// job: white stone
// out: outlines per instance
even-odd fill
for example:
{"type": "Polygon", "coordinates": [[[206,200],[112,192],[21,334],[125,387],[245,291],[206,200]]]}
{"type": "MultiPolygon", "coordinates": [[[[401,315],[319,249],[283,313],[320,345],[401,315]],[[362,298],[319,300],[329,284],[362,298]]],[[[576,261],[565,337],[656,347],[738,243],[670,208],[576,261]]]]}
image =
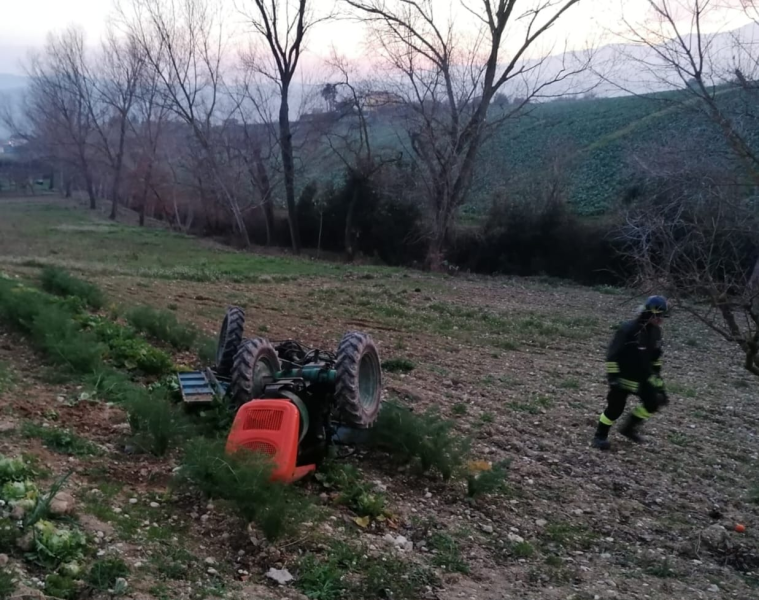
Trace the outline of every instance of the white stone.
{"type": "Polygon", "coordinates": [[[136,498],[130,498],[129,501],[130,504],[134,504],[133,505],[138,503],[138,499],[136,498]]]}
{"type": "Polygon", "coordinates": [[[544,527],[547,525],[547,521],[544,519],[537,519],[535,522],[535,524],[539,527],[544,527]]]}
{"type": "Polygon", "coordinates": [[[707,591],[714,593],[716,593],[720,592],[720,588],[715,584],[711,584],[707,589],[707,591]]]}
{"type": "Polygon", "coordinates": [[[494,532],[494,529],[492,525],[484,525],[481,527],[484,533],[491,534],[494,532]]]}
{"type": "Polygon", "coordinates": [[[160,504],[156,502],[151,502],[150,505],[151,508],[159,508],[160,506],[160,504]]]}
{"type": "Polygon", "coordinates": [[[290,572],[286,569],[279,569],[271,568],[266,572],[266,576],[281,585],[284,585],[294,580],[294,578],[290,572]]]}
{"type": "Polygon", "coordinates": [[[513,533],[508,533],[507,538],[508,540],[514,543],[522,543],[525,541],[524,538],[518,535],[513,533]]]}

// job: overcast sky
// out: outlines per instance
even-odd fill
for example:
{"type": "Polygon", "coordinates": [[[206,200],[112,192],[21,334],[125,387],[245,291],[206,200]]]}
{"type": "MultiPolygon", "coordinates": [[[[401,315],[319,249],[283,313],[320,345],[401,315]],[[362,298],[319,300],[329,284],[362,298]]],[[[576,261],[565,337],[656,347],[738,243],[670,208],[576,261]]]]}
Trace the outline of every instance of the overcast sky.
{"type": "MultiPolygon", "coordinates": [[[[60,30],[71,24],[78,24],[86,30],[89,43],[97,43],[104,31],[106,22],[113,9],[114,0],[0,0],[0,72],[22,74],[20,63],[29,51],[41,45],[49,31],[60,30]]],[[[572,48],[579,48],[589,39],[596,45],[602,37],[605,43],[614,41],[604,32],[618,28],[624,3],[626,18],[639,21],[644,18],[647,10],[647,0],[582,0],[578,6],[573,7],[554,30],[541,48],[547,52],[563,50],[566,39],[572,48]]],[[[355,57],[362,55],[364,33],[360,25],[350,22],[342,22],[322,26],[312,32],[308,48],[313,55],[326,57],[332,44],[342,53],[355,57]]],[[[738,18],[733,18],[728,24],[723,18],[713,24],[714,28],[738,27],[744,23],[738,18]]],[[[441,9],[458,4],[458,0],[432,0],[440,3],[441,9]]],[[[313,0],[317,6],[331,5],[333,0],[313,0]]],[[[524,0],[525,7],[529,6],[531,0],[524,0]]],[[[476,6],[477,2],[469,0],[470,5],[476,6]]],[[[236,0],[240,4],[251,0],[236,0]]],[[[738,0],[722,0],[723,3],[738,0]]],[[[240,27],[239,22],[232,26],[240,27]]]]}

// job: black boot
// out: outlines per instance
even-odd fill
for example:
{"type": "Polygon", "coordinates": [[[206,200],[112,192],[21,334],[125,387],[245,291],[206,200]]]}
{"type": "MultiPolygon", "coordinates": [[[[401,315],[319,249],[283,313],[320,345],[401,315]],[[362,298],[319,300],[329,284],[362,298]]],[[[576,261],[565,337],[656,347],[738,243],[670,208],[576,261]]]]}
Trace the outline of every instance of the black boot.
{"type": "Polygon", "coordinates": [[[599,422],[597,428],[595,435],[592,442],[592,447],[596,448],[600,450],[610,450],[610,443],[608,440],[608,434],[611,426],[599,422]]]}
{"type": "Polygon", "coordinates": [[[638,429],[645,420],[633,414],[630,414],[624,425],[620,428],[620,433],[635,443],[640,444],[644,443],[644,439],[638,434],[638,429]]]}

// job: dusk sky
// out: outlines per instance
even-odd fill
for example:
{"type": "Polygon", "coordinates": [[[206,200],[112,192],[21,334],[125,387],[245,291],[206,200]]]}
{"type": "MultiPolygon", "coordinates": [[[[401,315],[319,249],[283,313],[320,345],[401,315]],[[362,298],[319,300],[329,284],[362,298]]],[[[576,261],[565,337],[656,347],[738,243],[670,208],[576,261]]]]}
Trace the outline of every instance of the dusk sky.
{"type": "MultiPolygon", "coordinates": [[[[30,50],[41,45],[49,31],[60,30],[71,24],[81,25],[87,32],[89,43],[95,44],[101,37],[114,6],[114,0],[4,0],[0,16],[0,72],[22,74],[20,63],[30,50]]],[[[569,41],[571,47],[579,48],[588,40],[595,44],[615,41],[607,32],[618,28],[622,12],[622,3],[627,18],[638,22],[645,18],[648,0],[584,0],[577,6],[573,7],[543,46],[547,52],[563,50],[565,40],[569,41]]],[[[341,53],[355,57],[363,54],[362,42],[364,35],[362,27],[354,22],[341,22],[321,26],[313,31],[309,44],[309,51],[316,56],[327,56],[333,43],[341,53]]],[[[235,2],[226,0],[229,11],[228,29],[244,30],[241,16],[234,10],[235,2]]],[[[723,17],[716,20],[713,27],[720,29],[740,26],[746,21],[734,15],[728,23],[723,17]]],[[[459,7],[459,1],[439,0],[442,11],[452,5],[456,11],[457,22],[468,17],[459,7]]],[[[333,5],[332,0],[315,0],[315,7],[325,7],[333,5]]],[[[469,0],[469,6],[477,6],[480,0],[469,0]]],[[[237,0],[237,6],[244,6],[247,0],[237,0]]],[[[523,6],[528,7],[531,2],[525,1],[523,6]]]]}

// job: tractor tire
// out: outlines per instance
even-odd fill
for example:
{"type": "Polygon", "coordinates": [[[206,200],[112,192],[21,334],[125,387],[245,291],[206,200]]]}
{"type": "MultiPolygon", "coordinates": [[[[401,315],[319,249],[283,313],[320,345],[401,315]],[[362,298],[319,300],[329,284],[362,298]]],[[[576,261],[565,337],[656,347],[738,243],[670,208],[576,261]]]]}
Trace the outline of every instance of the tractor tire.
{"type": "Polygon", "coordinates": [[[371,427],[377,419],[380,411],[382,382],[381,363],[376,345],[369,335],[352,331],[344,336],[338,348],[336,362],[335,402],[339,420],[346,426],[359,429],[366,429],[371,427]]]}
{"type": "Polygon", "coordinates": [[[235,357],[243,338],[245,319],[244,309],[236,306],[232,306],[227,309],[219,334],[216,353],[216,372],[219,377],[229,377],[232,371],[235,357]]]}
{"type": "Polygon", "coordinates": [[[270,342],[263,338],[246,339],[241,344],[235,357],[231,375],[231,383],[229,389],[231,406],[235,411],[244,404],[254,399],[260,399],[266,384],[265,377],[273,377],[280,369],[280,363],[276,351],[270,342]]]}

